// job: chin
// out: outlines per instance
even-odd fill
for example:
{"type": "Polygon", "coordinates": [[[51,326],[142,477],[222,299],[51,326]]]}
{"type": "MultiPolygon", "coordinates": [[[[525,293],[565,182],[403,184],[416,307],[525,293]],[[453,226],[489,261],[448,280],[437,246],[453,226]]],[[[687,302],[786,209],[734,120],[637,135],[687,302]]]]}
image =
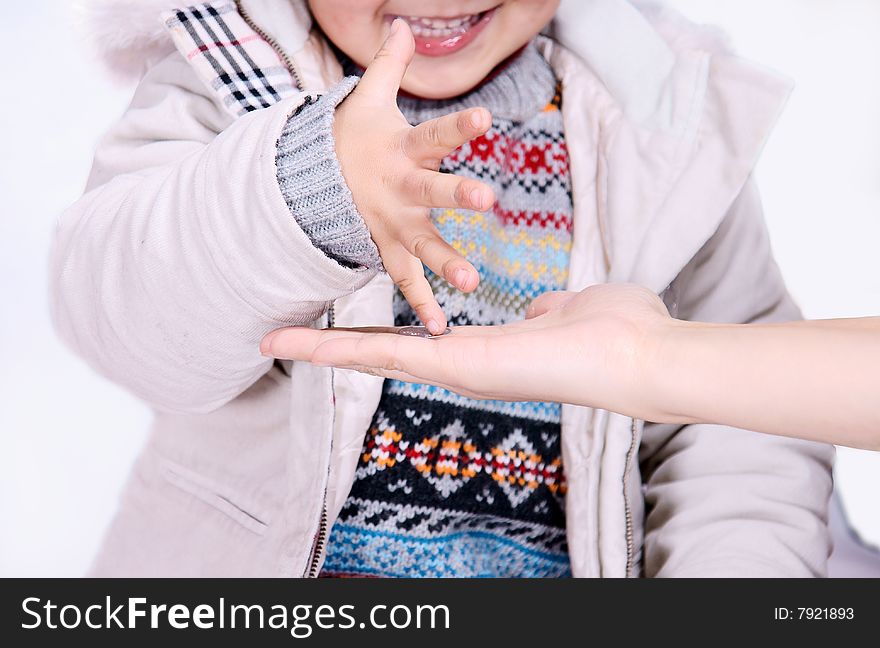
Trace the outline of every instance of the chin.
{"type": "Polygon", "coordinates": [[[440,63],[433,59],[426,57],[417,57],[411,66],[401,86],[402,90],[413,95],[427,99],[447,99],[456,97],[466,93],[479,85],[491,72],[493,68],[470,61],[457,61],[453,64],[440,63]]]}
{"type": "Polygon", "coordinates": [[[400,88],[405,92],[420,98],[434,100],[438,100],[451,99],[459,96],[465,94],[480,84],[482,77],[471,82],[446,85],[445,84],[423,83],[418,82],[403,84],[400,88]]]}

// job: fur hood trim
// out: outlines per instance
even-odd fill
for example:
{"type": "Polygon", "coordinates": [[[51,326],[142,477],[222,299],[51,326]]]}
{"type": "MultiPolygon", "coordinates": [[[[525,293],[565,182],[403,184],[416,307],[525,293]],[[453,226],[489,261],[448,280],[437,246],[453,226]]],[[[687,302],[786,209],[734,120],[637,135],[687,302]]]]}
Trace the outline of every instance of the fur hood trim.
{"type": "Polygon", "coordinates": [[[139,78],[150,68],[174,50],[174,45],[159,19],[162,12],[193,3],[179,0],[78,0],[74,5],[75,12],[98,56],[112,74],[119,79],[128,81],[139,78]]]}

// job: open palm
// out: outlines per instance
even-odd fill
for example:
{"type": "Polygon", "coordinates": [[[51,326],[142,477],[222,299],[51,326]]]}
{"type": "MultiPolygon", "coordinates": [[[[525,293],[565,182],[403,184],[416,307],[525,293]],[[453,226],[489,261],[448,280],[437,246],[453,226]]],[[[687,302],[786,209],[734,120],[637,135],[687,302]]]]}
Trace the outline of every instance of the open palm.
{"type": "Polygon", "coordinates": [[[645,354],[653,353],[649,342],[663,337],[655,333],[671,321],[662,300],[646,289],[627,285],[597,285],[578,293],[547,293],[532,303],[526,320],[498,327],[457,327],[447,337],[422,339],[388,333],[378,334],[351,329],[343,330],[283,329],[268,335],[261,349],[266,355],[349,369],[410,382],[433,384],[472,398],[517,401],[555,401],[612,409],[638,416],[650,414],[642,389],[645,354]]]}

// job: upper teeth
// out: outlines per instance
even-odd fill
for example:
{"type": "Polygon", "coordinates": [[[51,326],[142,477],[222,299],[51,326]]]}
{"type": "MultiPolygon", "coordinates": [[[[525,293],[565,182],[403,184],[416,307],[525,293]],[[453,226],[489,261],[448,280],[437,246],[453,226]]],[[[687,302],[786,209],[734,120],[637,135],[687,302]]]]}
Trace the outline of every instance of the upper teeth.
{"type": "Polygon", "coordinates": [[[408,22],[415,36],[430,37],[437,37],[450,36],[462,33],[468,29],[479,20],[479,14],[473,14],[448,19],[428,17],[410,16],[402,17],[408,22]]]}

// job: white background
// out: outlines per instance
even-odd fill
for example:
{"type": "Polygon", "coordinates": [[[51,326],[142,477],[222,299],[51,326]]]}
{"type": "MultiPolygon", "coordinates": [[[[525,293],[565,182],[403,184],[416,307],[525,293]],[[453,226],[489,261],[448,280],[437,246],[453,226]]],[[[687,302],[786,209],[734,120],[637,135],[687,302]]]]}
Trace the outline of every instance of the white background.
{"type": "MultiPolygon", "coordinates": [[[[65,0],[6,3],[0,25],[0,82],[4,87],[0,140],[0,291],[3,301],[0,323],[0,435],[0,576],[78,576],[85,571],[108,522],[131,463],[144,438],[150,415],[144,406],[95,375],[57,343],[48,318],[46,258],[54,219],[81,192],[96,139],[123,111],[131,90],[109,82],[87,52],[65,0]]],[[[880,0],[676,0],[672,3],[699,21],[722,24],[743,54],[793,77],[799,86],[758,170],[776,253],[791,289],[809,317],[880,315],[880,0]]],[[[842,450],[836,474],[850,517],[864,537],[880,544],[880,454],[842,450]]]]}

